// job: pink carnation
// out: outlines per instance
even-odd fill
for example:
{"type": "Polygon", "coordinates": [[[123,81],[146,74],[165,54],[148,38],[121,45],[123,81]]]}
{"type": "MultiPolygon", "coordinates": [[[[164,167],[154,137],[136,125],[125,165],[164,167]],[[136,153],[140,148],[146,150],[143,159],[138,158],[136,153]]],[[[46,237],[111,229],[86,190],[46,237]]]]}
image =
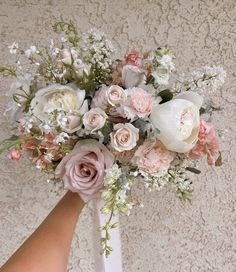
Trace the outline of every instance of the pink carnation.
{"type": "Polygon", "coordinates": [[[126,117],[132,121],[137,117],[142,118],[149,116],[154,106],[154,100],[151,95],[144,90],[143,89],[134,87],[134,88],[129,89],[127,90],[128,94],[128,97],[126,105],[124,107],[124,112],[126,117]]]}
{"type": "Polygon", "coordinates": [[[168,169],[174,157],[174,153],[169,151],[165,147],[159,140],[154,143],[146,141],[137,149],[133,158],[133,162],[139,167],[139,169],[147,173],[157,176],[163,175],[168,169]]]}
{"type": "Polygon", "coordinates": [[[207,155],[208,164],[211,165],[215,165],[216,159],[216,157],[219,151],[219,141],[216,133],[212,125],[208,123],[203,120],[201,120],[200,124],[200,128],[198,137],[198,141],[194,148],[191,150],[189,154],[190,158],[194,159],[198,159],[204,156],[205,155],[207,155]]]}
{"type": "Polygon", "coordinates": [[[141,65],[142,57],[139,55],[138,50],[137,52],[134,48],[130,53],[126,55],[126,64],[137,66],[139,67],[141,65]]]}

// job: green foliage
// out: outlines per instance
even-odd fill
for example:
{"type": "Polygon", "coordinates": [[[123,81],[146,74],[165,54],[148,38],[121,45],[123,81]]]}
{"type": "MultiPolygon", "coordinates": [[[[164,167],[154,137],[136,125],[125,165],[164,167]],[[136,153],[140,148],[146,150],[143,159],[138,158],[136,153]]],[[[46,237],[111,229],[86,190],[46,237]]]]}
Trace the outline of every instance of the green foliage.
{"type": "Polygon", "coordinates": [[[185,191],[177,190],[177,195],[179,199],[183,202],[190,202],[191,204],[191,199],[193,190],[185,191]]]}
{"type": "Polygon", "coordinates": [[[222,164],[222,155],[220,151],[219,154],[219,155],[217,159],[216,158],[215,166],[219,167],[222,166],[223,162],[222,164]]]}
{"type": "Polygon", "coordinates": [[[15,67],[8,67],[0,66],[0,75],[2,75],[4,77],[9,77],[13,76],[11,77],[15,77],[17,76],[16,74],[17,68],[15,67]]]}
{"type": "Polygon", "coordinates": [[[166,89],[158,93],[158,97],[159,95],[162,99],[163,100],[159,103],[161,104],[169,101],[173,98],[173,93],[168,89],[166,89]]]}
{"type": "Polygon", "coordinates": [[[69,42],[73,47],[77,47],[78,45],[79,39],[79,35],[76,27],[74,22],[71,20],[70,20],[67,22],[64,20],[62,16],[61,16],[59,21],[58,22],[54,24],[53,28],[56,33],[65,33],[68,44],[69,42]]]}
{"type": "Polygon", "coordinates": [[[201,172],[201,171],[193,167],[188,167],[184,168],[188,171],[189,171],[195,174],[200,174],[201,172]]]}

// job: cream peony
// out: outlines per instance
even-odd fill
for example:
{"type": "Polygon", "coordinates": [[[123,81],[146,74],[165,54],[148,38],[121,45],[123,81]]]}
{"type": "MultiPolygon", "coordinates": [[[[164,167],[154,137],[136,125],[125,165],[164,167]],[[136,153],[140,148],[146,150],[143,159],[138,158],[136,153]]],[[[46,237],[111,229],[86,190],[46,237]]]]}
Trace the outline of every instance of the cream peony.
{"type": "Polygon", "coordinates": [[[87,131],[91,131],[91,133],[92,133],[99,130],[100,129],[105,125],[106,120],[108,117],[104,111],[102,109],[98,108],[92,108],[92,109],[84,114],[83,121],[84,126],[87,131]]]}
{"type": "Polygon", "coordinates": [[[119,124],[114,125],[114,133],[113,131],[110,135],[111,139],[111,147],[120,152],[121,152],[133,149],[136,145],[138,140],[139,140],[139,129],[135,127],[131,124],[129,123],[123,124],[119,123],[119,124]]]}
{"type": "Polygon", "coordinates": [[[32,113],[42,121],[48,121],[48,113],[49,113],[55,110],[61,110],[67,112],[75,112],[79,115],[81,115],[88,111],[88,105],[85,99],[85,91],[79,89],[74,85],[72,84],[66,85],[55,84],[39,90],[31,102],[30,109],[32,113]]]}
{"type": "Polygon", "coordinates": [[[185,94],[181,94],[177,96],[172,100],[162,104],[156,105],[152,111],[150,118],[154,127],[160,130],[158,138],[166,147],[169,150],[182,153],[185,153],[192,149],[198,140],[198,136],[200,124],[200,117],[199,110],[201,106],[202,102],[202,98],[198,94],[189,92],[185,94]]]}

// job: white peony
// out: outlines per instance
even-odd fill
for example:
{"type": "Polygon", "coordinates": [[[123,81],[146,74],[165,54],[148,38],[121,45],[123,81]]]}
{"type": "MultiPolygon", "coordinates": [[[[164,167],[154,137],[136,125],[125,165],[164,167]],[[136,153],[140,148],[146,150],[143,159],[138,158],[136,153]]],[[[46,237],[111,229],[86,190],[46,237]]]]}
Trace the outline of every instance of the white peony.
{"type": "Polygon", "coordinates": [[[197,94],[192,92],[187,92],[189,93],[184,93],[177,96],[172,100],[165,103],[156,105],[152,111],[150,118],[154,127],[160,130],[160,134],[158,135],[158,139],[165,145],[167,149],[176,152],[185,153],[192,149],[196,143],[198,139],[198,135],[200,123],[200,117],[199,110],[202,104],[202,97],[197,94]]]}
{"type": "Polygon", "coordinates": [[[146,78],[144,71],[139,68],[139,67],[131,65],[125,65],[122,70],[122,83],[125,88],[128,88],[137,87],[143,83],[145,82],[146,78]]]}
{"type": "Polygon", "coordinates": [[[81,90],[77,88],[74,84],[62,85],[58,84],[54,84],[42,89],[37,91],[35,97],[31,100],[30,110],[34,116],[38,118],[42,121],[46,121],[47,123],[49,117],[49,113],[50,113],[56,110],[61,111],[68,113],[72,112],[78,115],[82,115],[88,111],[88,107],[87,100],[85,100],[85,90],[81,90]]]}

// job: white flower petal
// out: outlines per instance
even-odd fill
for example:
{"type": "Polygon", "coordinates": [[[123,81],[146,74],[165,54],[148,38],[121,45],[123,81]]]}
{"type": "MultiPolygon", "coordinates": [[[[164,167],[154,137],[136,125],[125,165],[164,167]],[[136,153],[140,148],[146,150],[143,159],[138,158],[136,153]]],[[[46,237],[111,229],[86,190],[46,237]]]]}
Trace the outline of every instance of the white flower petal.
{"type": "Polygon", "coordinates": [[[203,103],[203,97],[196,93],[196,92],[191,91],[187,91],[183,93],[181,93],[179,94],[174,97],[174,99],[184,99],[189,101],[196,105],[199,109],[200,109],[203,103]]]}

